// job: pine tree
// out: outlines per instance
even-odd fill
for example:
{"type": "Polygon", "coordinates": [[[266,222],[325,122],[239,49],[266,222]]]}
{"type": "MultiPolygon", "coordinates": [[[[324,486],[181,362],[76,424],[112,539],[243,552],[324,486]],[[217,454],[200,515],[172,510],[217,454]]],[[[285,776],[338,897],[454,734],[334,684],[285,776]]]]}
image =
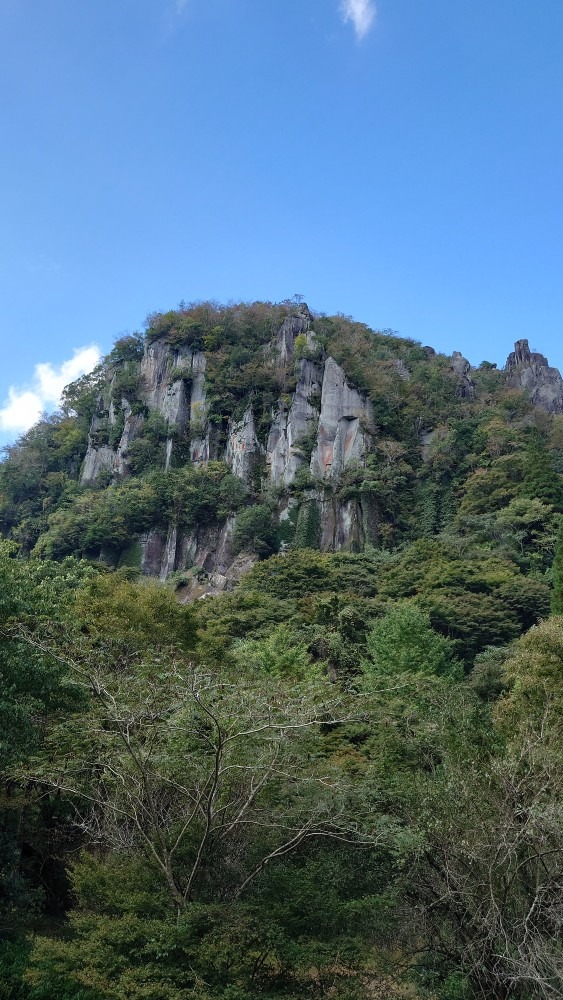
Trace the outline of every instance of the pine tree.
{"type": "Polygon", "coordinates": [[[551,602],[551,610],[553,614],[559,615],[563,615],[563,515],[560,520],[555,552],[555,557],[553,565],[553,588],[551,602]]]}
{"type": "Polygon", "coordinates": [[[547,504],[552,504],[556,509],[561,510],[563,503],[563,494],[562,477],[555,467],[552,456],[547,448],[545,440],[537,431],[531,434],[526,451],[524,469],[523,494],[530,498],[536,498],[547,504]]]}

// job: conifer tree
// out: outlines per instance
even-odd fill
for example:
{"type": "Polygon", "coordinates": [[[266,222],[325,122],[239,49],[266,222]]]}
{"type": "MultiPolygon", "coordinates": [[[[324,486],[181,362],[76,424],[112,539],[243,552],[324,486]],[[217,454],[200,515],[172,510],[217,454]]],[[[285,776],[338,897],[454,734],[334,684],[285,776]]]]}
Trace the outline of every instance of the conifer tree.
{"type": "Polygon", "coordinates": [[[563,494],[562,479],[554,465],[552,457],[543,438],[537,431],[532,433],[526,451],[524,467],[523,493],[530,498],[536,498],[561,510],[563,503],[563,494]]]}
{"type": "Polygon", "coordinates": [[[563,615],[563,515],[560,520],[555,552],[555,557],[553,567],[553,589],[551,601],[551,609],[553,614],[559,615],[563,615]]]}

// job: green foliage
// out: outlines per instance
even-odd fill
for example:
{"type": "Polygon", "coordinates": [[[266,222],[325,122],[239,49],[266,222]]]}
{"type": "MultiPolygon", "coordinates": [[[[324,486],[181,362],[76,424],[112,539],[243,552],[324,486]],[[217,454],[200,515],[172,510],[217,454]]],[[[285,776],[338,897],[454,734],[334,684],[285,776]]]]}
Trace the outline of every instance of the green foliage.
{"type": "Polygon", "coordinates": [[[429,615],[412,605],[402,604],[392,610],[375,624],[367,639],[367,647],[370,659],[363,665],[368,686],[391,681],[404,673],[440,676],[458,680],[462,674],[461,664],[455,659],[453,642],[433,631],[429,615]]]}
{"type": "Polygon", "coordinates": [[[0,999],[5,1000],[28,1000],[30,992],[22,980],[29,961],[30,944],[25,940],[20,939],[16,941],[4,939],[0,944],[0,999]]]}
{"type": "Polygon", "coordinates": [[[229,658],[229,648],[234,640],[248,638],[267,638],[279,624],[288,622],[297,612],[296,602],[288,600],[279,599],[261,590],[249,590],[241,588],[231,594],[223,594],[210,601],[198,602],[195,609],[199,631],[199,654],[203,662],[223,662],[229,658]]]}
{"type": "Polygon", "coordinates": [[[233,549],[236,554],[242,551],[252,552],[262,556],[272,553],[275,542],[275,529],[270,508],[265,505],[256,505],[242,509],[236,519],[233,534],[233,549]]]}
{"type": "Polygon", "coordinates": [[[317,442],[318,424],[318,420],[312,420],[308,426],[307,430],[299,438],[295,443],[293,447],[298,451],[306,462],[309,463],[313,452],[317,442]]]}
{"type": "Polygon", "coordinates": [[[293,546],[298,549],[319,549],[321,540],[321,520],[318,502],[314,499],[303,501],[299,509],[293,541],[293,546]]]}
{"type": "Polygon", "coordinates": [[[164,445],[171,432],[167,422],[158,412],[152,411],[143,422],[140,436],[135,437],[128,447],[126,456],[128,467],[132,473],[137,474],[153,469],[164,467],[164,445]]]}
{"type": "Polygon", "coordinates": [[[108,372],[103,365],[99,365],[90,373],[84,375],[64,388],[61,399],[63,413],[68,416],[73,412],[77,415],[79,423],[86,433],[91,419],[96,412],[101,394],[106,384],[108,372]]]}
{"type": "Polygon", "coordinates": [[[142,359],[144,351],[144,347],[145,337],[140,333],[137,332],[132,334],[122,336],[116,340],[111,351],[104,360],[109,365],[132,361],[138,361],[142,359]]]}
{"type": "Polygon", "coordinates": [[[537,621],[546,611],[548,592],[546,585],[525,577],[511,560],[495,556],[482,549],[465,551],[452,540],[418,540],[398,557],[381,566],[378,581],[379,593],[393,599],[412,598],[430,615],[433,626],[449,638],[456,640],[458,654],[470,666],[476,654],[489,645],[506,645],[519,634],[523,625],[537,621]]]}
{"type": "Polygon", "coordinates": [[[75,483],[87,444],[87,427],[78,419],[60,414],[43,419],[14,444],[5,449],[6,457],[0,465],[0,531],[16,540],[24,552],[29,552],[41,532],[45,529],[49,513],[65,503],[76,487],[75,483]]]}
{"type": "Polygon", "coordinates": [[[297,362],[307,356],[307,335],[301,332],[295,339],[293,347],[294,349],[294,357],[297,362]]]}
{"type": "Polygon", "coordinates": [[[504,675],[504,667],[507,659],[510,655],[510,647],[495,647],[491,646],[485,648],[475,659],[474,666],[468,679],[468,684],[480,698],[487,702],[494,702],[508,689],[504,675]]]}
{"type": "MultiPolygon", "coordinates": [[[[310,334],[295,337],[293,363],[284,366],[272,343],[283,321],[301,309],[295,301],[279,305],[195,303],[149,317],[147,334],[120,338],[101,368],[66,388],[62,413],[41,421],[8,450],[0,468],[0,531],[12,541],[0,546],[0,992],[8,1000],[253,1000],[329,996],[337,1000],[406,995],[444,1000],[540,1000],[560,990],[560,938],[562,682],[562,420],[540,413],[487,362],[474,372],[475,396],[463,399],[449,360],[388,331],[376,332],[343,316],[312,318],[310,334]],[[266,488],[263,463],[246,486],[220,461],[191,465],[189,443],[204,435],[211,455],[223,455],[229,428],[251,408],[258,438],[265,445],[275,411],[289,407],[302,361],[325,351],[344,367],[348,382],[371,398],[375,420],[365,463],[349,463],[337,479],[315,483],[305,463],[292,484],[266,488]],[[187,565],[234,516],[233,548],[263,557],[234,589],[186,607],[186,592],[138,578],[144,534],[178,529],[180,565],[187,565]],[[205,355],[206,404],[181,433],[149,405],[139,366],[146,344],[156,343],[164,380],[191,382],[190,351],[205,355]],[[90,427],[92,445],[117,448],[126,423],[122,397],[133,406],[134,423],[123,478],[100,474],[93,489],[78,485],[90,427]],[[321,552],[321,510],[337,518],[344,504],[354,505],[363,552],[321,552]],[[75,561],[76,554],[105,560],[114,570],[75,561]],[[172,469],[164,472],[164,447],[172,439],[172,469]]],[[[193,594],[209,563],[176,572],[193,594]]],[[[318,433],[313,429],[294,445],[308,459],[318,433]]]]}
{"type": "Polygon", "coordinates": [[[193,374],[190,368],[180,365],[171,367],[169,374],[169,384],[171,385],[178,381],[182,381],[188,389],[191,384],[193,379],[193,374]]]}
{"type": "Polygon", "coordinates": [[[18,626],[22,621],[59,614],[60,604],[70,604],[72,590],[91,572],[86,566],[70,559],[62,563],[30,563],[17,560],[13,545],[0,541],[0,691],[0,770],[20,759],[32,750],[40,737],[41,727],[47,714],[71,705],[77,693],[75,689],[63,684],[64,670],[53,656],[46,654],[39,643],[35,649],[20,639],[18,626]]]}
{"type": "Polygon", "coordinates": [[[233,647],[235,658],[242,669],[263,672],[273,677],[300,680],[313,675],[310,658],[305,642],[294,643],[292,630],[285,623],[277,627],[265,640],[252,639],[240,640],[233,647]]]}
{"type": "Polygon", "coordinates": [[[241,505],[246,495],[244,489],[233,484],[233,478],[227,467],[221,463],[210,463],[204,467],[185,467],[165,472],[152,472],[144,477],[136,477],[100,490],[80,490],[68,504],[49,517],[48,527],[35,546],[34,554],[41,557],[60,558],[67,554],[96,554],[102,546],[111,547],[117,554],[129,547],[139,534],[157,526],[166,528],[170,522],[187,530],[199,524],[215,524],[241,505]]]}
{"type": "MultiPolygon", "coordinates": [[[[13,770],[26,764],[40,746],[46,726],[60,715],[75,711],[83,704],[83,693],[69,676],[64,658],[44,648],[38,628],[40,622],[65,621],[70,614],[73,590],[92,573],[91,568],[70,559],[61,564],[24,562],[16,558],[14,546],[1,541],[0,546],[0,929],[2,936],[13,933],[39,908],[44,892],[64,891],[64,885],[56,885],[56,862],[47,860],[50,851],[56,850],[59,820],[64,811],[50,802],[47,796],[38,800],[27,782],[20,789],[13,779],[13,770]],[[24,628],[30,638],[22,635],[24,628]]],[[[9,962],[5,950],[0,963],[9,962]]]]}
{"type": "Polygon", "coordinates": [[[561,511],[563,504],[563,478],[555,467],[552,457],[547,447],[544,437],[537,431],[530,435],[530,439],[525,456],[523,489],[524,495],[554,506],[557,510],[561,511]]]}
{"type": "Polygon", "coordinates": [[[355,554],[349,553],[322,553],[309,549],[293,549],[286,555],[273,557],[255,566],[242,580],[240,587],[246,591],[255,590],[277,597],[301,597],[322,592],[349,591],[365,596],[374,596],[377,592],[376,572],[381,562],[380,557],[374,553],[355,554]]]}
{"type": "Polygon", "coordinates": [[[559,525],[553,567],[553,589],[551,601],[551,609],[553,614],[558,615],[563,614],[563,515],[559,521],[559,525]]]}
{"type": "Polygon", "coordinates": [[[86,635],[93,647],[100,649],[100,658],[107,636],[111,637],[111,656],[122,658],[130,655],[138,655],[144,648],[174,646],[189,652],[195,644],[195,630],[190,607],[178,604],[171,592],[154,581],[147,580],[134,584],[120,573],[95,576],[77,590],[73,609],[81,623],[82,632],[86,635]]]}
{"type": "Polygon", "coordinates": [[[141,378],[138,365],[130,362],[123,362],[116,369],[112,385],[112,398],[116,404],[120,403],[122,398],[126,399],[131,403],[138,399],[139,393],[141,386],[141,378]]]}
{"type": "Polygon", "coordinates": [[[561,742],[561,725],[563,701],[563,618],[557,615],[532,628],[516,642],[504,665],[503,677],[509,692],[497,705],[497,717],[507,733],[525,732],[530,728],[536,731],[544,728],[549,739],[554,741],[559,753],[561,742]]]}

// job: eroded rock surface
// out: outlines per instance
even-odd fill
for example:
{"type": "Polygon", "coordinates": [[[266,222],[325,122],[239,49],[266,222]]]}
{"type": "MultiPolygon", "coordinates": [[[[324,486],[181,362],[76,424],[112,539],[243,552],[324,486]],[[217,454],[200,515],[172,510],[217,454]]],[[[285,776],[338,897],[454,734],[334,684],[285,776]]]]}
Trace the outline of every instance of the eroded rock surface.
{"type": "Polygon", "coordinates": [[[475,386],[474,382],[470,376],[471,366],[468,360],[464,358],[459,351],[455,351],[452,355],[450,363],[450,367],[456,376],[458,384],[457,389],[458,396],[469,399],[473,398],[475,394],[475,386]]]}
{"type": "Polygon", "coordinates": [[[324,480],[333,479],[339,476],[346,466],[353,462],[363,463],[372,437],[374,420],[372,406],[364,396],[348,385],[344,371],[330,356],[326,362],[324,368],[320,411],[316,445],[313,451],[310,468],[313,475],[324,480]]]}
{"type": "Polygon", "coordinates": [[[305,333],[309,330],[312,320],[312,316],[306,304],[303,304],[297,307],[294,314],[286,317],[281,326],[274,343],[275,357],[283,364],[287,364],[293,357],[295,340],[299,334],[305,333]]]}
{"type": "Polygon", "coordinates": [[[527,390],[534,404],[545,411],[554,414],[563,413],[563,380],[558,369],[549,366],[548,360],[540,353],[530,351],[528,339],[521,339],[514,344],[515,350],[508,357],[505,370],[510,384],[527,390]]]}
{"type": "MultiPolygon", "coordinates": [[[[290,487],[299,469],[307,470],[312,478],[312,491],[305,503],[314,508],[315,542],[323,549],[361,549],[366,539],[366,511],[358,501],[337,501],[321,484],[333,484],[350,464],[364,464],[374,435],[372,406],[365,396],[349,384],[342,368],[332,357],[326,358],[316,340],[310,312],[304,304],[285,319],[265,356],[274,366],[283,365],[283,378],[294,382],[294,392],[282,395],[273,410],[265,446],[258,440],[251,394],[241,419],[231,419],[226,429],[226,442],[215,426],[212,435],[206,379],[206,358],[202,352],[173,348],[163,339],[147,345],[138,369],[140,384],[134,411],[126,397],[116,403],[116,373],[100,397],[98,413],[92,421],[89,446],[82,470],[82,483],[93,483],[102,472],[115,479],[128,475],[127,451],[142,432],[147,414],[157,413],[171,430],[163,451],[163,468],[170,469],[177,434],[189,434],[190,458],[195,465],[220,457],[229,465],[233,473],[250,486],[261,475],[275,487],[290,487]],[[300,337],[299,354],[296,358],[295,341],[300,337]]],[[[233,517],[221,525],[200,526],[196,532],[182,532],[174,525],[149,531],[139,538],[141,572],[164,580],[176,571],[187,572],[191,581],[188,589],[198,596],[232,587],[250,556],[234,556],[232,548],[233,517]]],[[[289,519],[294,526],[299,515],[299,503],[287,493],[279,499],[279,522],[289,519]]]]}
{"type": "Polygon", "coordinates": [[[316,434],[320,408],[323,379],[324,365],[310,360],[300,360],[299,365],[299,374],[296,388],[289,405],[282,398],[273,419],[267,444],[266,459],[270,477],[274,484],[292,484],[298,469],[308,464],[307,446],[311,436],[316,434]]]}
{"type": "Polygon", "coordinates": [[[230,422],[225,458],[233,473],[243,480],[247,485],[251,481],[257,462],[266,450],[259,444],[256,433],[252,408],[250,405],[239,422],[230,422]]]}

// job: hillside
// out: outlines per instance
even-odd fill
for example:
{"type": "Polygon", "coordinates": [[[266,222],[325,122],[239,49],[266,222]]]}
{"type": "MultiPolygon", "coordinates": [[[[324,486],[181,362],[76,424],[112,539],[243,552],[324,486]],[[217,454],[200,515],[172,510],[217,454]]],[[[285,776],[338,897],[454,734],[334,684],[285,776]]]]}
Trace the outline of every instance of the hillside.
{"type": "Polygon", "coordinates": [[[558,372],[520,341],[502,373],[485,361],[476,371],[457,353],[451,359],[389,333],[376,333],[343,317],[313,317],[304,304],[229,306],[203,304],[149,317],[147,334],[121,338],[98,371],[67,388],[63,413],[41,423],[9,450],[0,475],[2,531],[30,554],[58,558],[69,553],[131,566],[164,579],[174,571],[205,571],[216,590],[228,585],[237,549],[263,556],[288,545],[331,551],[389,550],[418,538],[428,538],[446,529],[467,536],[473,528],[472,518],[504,511],[514,499],[535,499],[559,508],[559,489],[550,473],[561,470],[563,383],[558,372]]]}
{"type": "Polygon", "coordinates": [[[305,997],[530,1000],[563,997],[562,903],[563,495],[563,379],[544,357],[519,340],[502,371],[485,360],[479,366],[341,316],[313,315],[303,302],[197,305],[149,316],[145,333],[122,337],[96,371],[66,388],[61,412],[43,420],[8,449],[0,467],[0,770],[0,996],[9,1000],[301,1000],[305,997]]]}

